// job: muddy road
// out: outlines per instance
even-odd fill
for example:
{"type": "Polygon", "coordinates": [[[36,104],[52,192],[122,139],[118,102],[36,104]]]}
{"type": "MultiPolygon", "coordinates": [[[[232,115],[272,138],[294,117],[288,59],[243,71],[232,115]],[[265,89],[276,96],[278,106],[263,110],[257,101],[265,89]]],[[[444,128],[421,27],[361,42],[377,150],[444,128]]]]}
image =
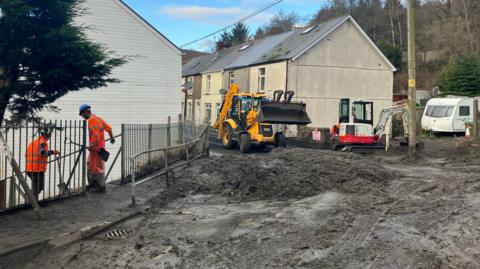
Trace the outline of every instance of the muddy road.
{"type": "Polygon", "coordinates": [[[146,213],[117,226],[107,233],[58,249],[47,249],[30,260],[23,268],[480,268],[480,230],[478,226],[480,215],[480,179],[478,159],[457,150],[456,143],[440,143],[433,141],[418,162],[406,161],[400,149],[394,153],[365,156],[305,149],[278,149],[265,154],[236,155],[216,154],[209,158],[197,161],[189,168],[177,174],[177,185],[172,188],[159,188],[158,193],[145,203],[146,213]]]}

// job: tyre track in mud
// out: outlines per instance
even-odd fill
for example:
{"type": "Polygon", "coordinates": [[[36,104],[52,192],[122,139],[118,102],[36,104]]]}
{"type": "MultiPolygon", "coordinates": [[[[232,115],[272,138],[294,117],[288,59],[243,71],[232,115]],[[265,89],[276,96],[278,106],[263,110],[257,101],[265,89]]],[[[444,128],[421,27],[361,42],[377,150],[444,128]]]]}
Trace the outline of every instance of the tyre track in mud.
{"type": "MultiPolygon", "coordinates": [[[[376,244],[375,240],[374,235],[380,223],[384,223],[391,211],[397,209],[402,202],[410,200],[412,197],[433,191],[441,186],[446,182],[442,182],[452,177],[449,172],[442,169],[429,167],[416,169],[412,167],[408,167],[408,169],[399,169],[395,167],[385,166],[388,168],[405,172],[405,177],[401,180],[409,180],[403,184],[418,185],[415,189],[410,191],[408,187],[404,192],[393,197],[389,204],[384,207],[381,213],[374,217],[375,221],[368,229],[362,231],[366,236],[360,247],[364,248],[369,244],[376,244]],[[425,179],[422,172],[417,174],[418,170],[435,171],[431,176],[440,176],[440,178],[433,182],[430,178],[425,179]]],[[[455,241],[448,237],[440,236],[434,231],[426,231],[421,239],[427,241],[426,244],[437,253],[442,254],[440,265],[450,268],[458,268],[460,259],[462,265],[471,266],[467,268],[480,268],[480,264],[478,263],[476,258],[465,254],[465,252],[455,241]],[[452,256],[460,257],[454,261],[450,260],[452,256]],[[430,239],[434,238],[437,240],[430,239]]],[[[384,259],[392,252],[393,247],[390,245],[377,256],[365,268],[374,268],[375,264],[384,259]]],[[[433,222],[436,226],[440,226],[454,216],[450,214],[438,221],[433,222]]],[[[346,246],[350,248],[348,238],[343,240],[346,246]]],[[[397,245],[401,245],[408,239],[404,239],[397,245]]],[[[470,234],[474,242],[477,240],[470,234]]],[[[465,178],[468,178],[468,173],[465,173],[465,178]]],[[[471,217],[465,218],[471,221],[471,217]]],[[[459,174],[455,173],[456,177],[459,174]]],[[[477,243],[474,244],[478,247],[477,243]]]]}

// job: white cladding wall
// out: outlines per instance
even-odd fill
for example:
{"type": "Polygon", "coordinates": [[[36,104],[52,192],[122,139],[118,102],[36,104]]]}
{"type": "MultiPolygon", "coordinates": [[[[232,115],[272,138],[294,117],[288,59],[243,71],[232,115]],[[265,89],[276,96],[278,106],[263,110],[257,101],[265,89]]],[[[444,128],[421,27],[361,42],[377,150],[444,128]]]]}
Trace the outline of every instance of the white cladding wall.
{"type": "Polygon", "coordinates": [[[182,112],[180,105],[182,98],[180,91],[181,75],[181,55],[176,51],[152,29],[146,27],[140,19],[132,16],[126,8],[116,0],[88,0],[83,4],[88,10],[88,14],[76,19],[78,24],[93,26],[93,30],[88,32],[88,37],[94,41],[103,44],[117,55],[132,57],[127,64],[114,70],[112,76],[122,81],[97,90],[84,90],[66,95],[55,103],[61,110],[60,114],[48,113],[42,115],[50,119],[78,119],[78,106],[82,103],[88,103],[92,105],[94,112],[102,116],[119,132],[120,123],[157,123],[166,122],[168,116],[175,116],[182,112]]]}
{"type": "MultiPolygon", "coordinates": [[[[150,28],[117,0],[86,0],[83,5],[88,9],[88,14],[76,19],[76,24],[93,26],[92,30],[87,32],[89,39],[103,44],[117,55],[132,57],[127,64],[114,70],[112,77],[120,79],[120,83],[111,84],[104,88],[93,90],[84,90],[68,94],[58,100],[55,105],[62,109],[60,113],[43,112],[42,116],[47,119],[80,119],[78,115],[78,108],[80,104],[85,103],[91,104],[94,112],[111,124],[115,135],[119,134],[122,123],[165,123],[170,115],[174,120],[181,111],[181,105],[182,100],[181,87],[181,55],[168,41],[162,38],[155,30],[150,28]]],[[[107,146],[113,157],[120,143],[113,146],[107,146]]],[[[112,178],[118,178],[120,169],[117,163],[112,178]]]]}
{"type": "Polygon", "coordinates": [[[381,110],[392,105],[393,87],[393,72],[387,64],[369,43],[367,39],[356,29],[352,23],[346,23],[325,39],[295,61],[289,63],[289,89],[296,90],[295,100],[306,102],[308,113],[312,121],[311,127],[328,128],[339,122],[339,103],[341,98],[349,98],[351,103],[355,101],[374,101],[374,123],[378,120],[381,110]]]}

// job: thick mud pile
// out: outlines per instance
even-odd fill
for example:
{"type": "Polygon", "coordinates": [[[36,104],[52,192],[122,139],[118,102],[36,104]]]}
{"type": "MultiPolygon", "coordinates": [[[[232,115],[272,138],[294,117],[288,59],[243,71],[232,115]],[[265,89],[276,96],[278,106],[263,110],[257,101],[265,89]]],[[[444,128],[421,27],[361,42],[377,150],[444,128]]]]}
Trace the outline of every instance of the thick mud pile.
{"type": "Polygon", "coordinates": [[[334,190],[347,193],[374,193],[379,189],[383,188],[387,182],[395,178],[395,174],[384,167],[359,155],[300,149],[278,149],[267,155],[234,155],[213,157],[196,162],[193,166],[182,172],[182,178],[173,189],[169,189],[164,193],[163,197],[177,196],[188,191],[195,193],[210,193],[226,195],[242,200],[302,198],[316,195],[327,190],[334,190]]]}

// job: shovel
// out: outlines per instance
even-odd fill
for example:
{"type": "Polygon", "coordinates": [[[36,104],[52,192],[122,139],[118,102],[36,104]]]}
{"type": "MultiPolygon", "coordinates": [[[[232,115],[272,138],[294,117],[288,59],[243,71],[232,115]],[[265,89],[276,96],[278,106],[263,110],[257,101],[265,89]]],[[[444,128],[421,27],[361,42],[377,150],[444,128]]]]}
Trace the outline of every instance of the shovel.
{"type": "MultiPolygon", "coordinates": [[[[94,151],[99,154],[100,158],[105,162],[107,162],[109,158],[110,154],[105,148],[102,148],[98,151],[94,151]]],[[[83,145],[75,142],[70,139],[66,138],[65,140],[69,142],[69,143],[77,146],[84,147],[83,145]]]]}
{"type": "Polygon", "coordinates": [[[64,193],[63,192],[65,183],[64,183],[62,171],[61,166],[61,157],[55,159],[56,165],[58,168],[59,177],[60,183],[56,186],[59,187],[60,195],[64,195],[64,193]]]}
{"type": "Polygon", "coordinates": [[[75,170],[79,162],[82,155],[82,152],[80,152],[75,160],[73,168],[66,183],[61,180],[61,183],[56,186],[60,189],[60,193],[62,196],[70,193],[70,191],[69,186],[72,178],[75,173],[75,170]]]}

